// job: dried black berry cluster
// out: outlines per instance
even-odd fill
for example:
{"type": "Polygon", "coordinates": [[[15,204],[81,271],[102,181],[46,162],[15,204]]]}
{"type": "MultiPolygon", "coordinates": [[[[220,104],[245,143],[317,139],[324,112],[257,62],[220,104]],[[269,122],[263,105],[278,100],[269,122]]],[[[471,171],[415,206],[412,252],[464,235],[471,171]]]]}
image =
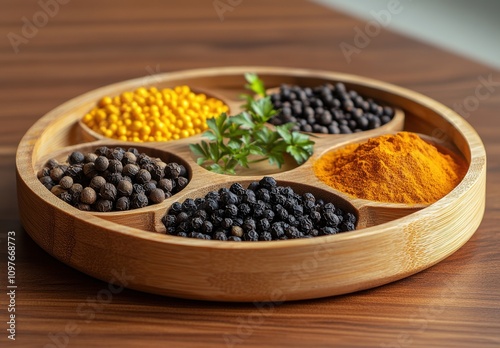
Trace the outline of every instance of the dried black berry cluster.
{"type": "Polygon", "coordinates": [[[239,183],[232,184],[229,189],[223,187],[217,192],[213,191],[208,193],[204,198],[188,199],[181,203],[176,201],[161,220],[166,228],[167,234],[192,238],[237,241],[264,241],[308,238],[325,235],[330,235],[355,229],[356,219],[355,215],[337,208],[331,203],[326,203],[321,199],[316,199],[312,193],[298,194],[290,187],[278,186],[274,178],[265,177],[259,181],[253,182],[246,189],[239,183]]]}
{"type": "Polygon", "coordinates": [[[296,123],[294,130],[317,133],[330,134],[348,134],[377,128],[389,122],[394,117],[394,110],[389,107],[382,107],[370,99],[366,99],[353,90],[347,90],[344,84],[338,83],[334,85],[327,84],[313,88],[296,86],[282,85],[279,92],[271,95],[271,100],[276,109],[282,110],[269,121],[273,124],[278,125],[290,122],[296,123]]]}
{"type": "Polygon", "coordinates": [[[83,211],[96,211],[100,212],[121,211],[145,207],[150,204],[160,203],[167,198],[183,189],[188,183],[186,167],[174,162],[168,164],[157,158],[153,158],[133,148],[126,150],[120,147],[110,148],[103,146],[96,149],[94,153],[83,154],[77,151],[70,154],[67,163],[61,164],[54,159],[49,160],[43,168],[36,174],[42,184],[59,198],[83,211]]]}

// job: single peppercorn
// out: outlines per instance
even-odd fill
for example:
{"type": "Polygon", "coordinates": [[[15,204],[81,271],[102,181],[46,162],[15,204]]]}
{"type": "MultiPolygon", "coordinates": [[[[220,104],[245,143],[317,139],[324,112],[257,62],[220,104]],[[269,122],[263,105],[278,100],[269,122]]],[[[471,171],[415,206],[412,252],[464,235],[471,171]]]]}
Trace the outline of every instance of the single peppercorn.
{"type": "Polygon", "coordinates": [[[263,218],[264,218],[271,222],[274,219],[275,215],[274,211],[271,209],[266,209],[265,211],[264,209],[263,218]]]}
{"type": "Polygon", "coordinates": [[[252,182],[248,185],[247,190],[254,192],[258,189],[260,184],[259,183],[258,181],[253,181],[255,182],[252,182]]]}
{"type": "Polygon", "coordinates": [[[137,160],[137,158],[135,154],[132,152],[128,151],[123,154],[122,162],[124,165],[131,164],[135,164],[137,160]]]}
{"type": "Polygon", "coordinates": [[[269,190],[277,186],[277,183],[275,179],[271,177],[264,177],[259,181],[259,185],[264,188],[269,190]]]}
{"type": "Polygon", "coordinates": [[[50,170],[50,176],[51,178],[54,182],[59,183],[60,179],[64,176],[64,172],[61,168],[57,167],[50,170]]]}
{"type": "Polygon", "coordinates": [[[165,177],[169,179],[175,179],[179,177],[181,173],[181,169],[180,165],[174,162],[173,162],[166,165],[164,170],[165,172],[165,177]]]}
{"type": "Polygon", "coordinates": [[[75,207],[78,209],[82,211],[91,211],[91,206],[87,204],[83,203],[79,202],[81,203],[77,203],[76,202],[75,207]]]}
{"type": "Polygon", "coordinates": [[[130,209],[130,201],[128,197],[123,197],[125,196],[118,198],[115,204],[115,207],[117,211],[125,211],[130,209]]]}
{"type": "Polygon", "coordinates": [[[161,180],[164,176],[164,168],[166,168],[156,164],[151,165],[153,166],[152,170],[150,171],[152,178],[153,179],[157,181],[161,180]]]}
{"type": "Polygon", "coordinates": [[[271,241],[273,238],[271,234],[272,233],[266,232],[262,232],[264,233],[259,234],[259,236],[258,240],[261,241],[271,241]]]}
{"type": "Polygon", "coordinates": [[[184,222],[179,223],[176,228],[176,233],[183,232],[189,232],[190,228],[190,223],[188,221],[184,221],[184,222]]]}
{"type": "Polygon", "coordinates": [[[99,156],[106,156],[108,152],[109,148],[105,146],[101,146],[99,147],[95,150],[95,154],[99,156]]]}
{"type": "Polygon", "coordinates": [[[185,211],[190,212],[192,212],[196,210],[197,208],[196,204],[194,200],[190,198],[188,198],[182,203],[182,207],[185,211]]]}
{"type": "Polygon", "coordinates": [[[236,226],[241,227],[243,224],[243,219],[239,217],[234,217],[233,220],[233,226],[236,226]]]}
{"type": "Polygon", "coordinates": [[[65,176],[60,179],[62,180],[59,180],[59,185],[65,190],[69,190],[73,184],[73,178],[69,176],[65,176]]]}
{"type": "Polygon", "coordinates": [[[143,184],[150,181],[151,179],[151,175],[148,171],[144,169],[140,169],[136,175],[135,174],[135,179],[138,183],[143,184]]]}
{"type": "Polygon", "coordinates": [[[163,161],[159,158],[158,158],[155,164],[157,166],[164,171],[167,165],[167,163],[163,161]]]}
{"type": "Polygon", "coordinates": [[[55,159],[50,159],[46,162],[45,167],[49,168],[50,169],[48,170],[53,169],[59,166],[59,164],[57,160],[55,159]]]}
{"type": "Polygon", "coordinates": [[[203,224],[203,219],[199,218],[200,217],[196,217],[191,220],[191,225],[194,230],[200,230],[203,224]]]}
{"type": "Polygon", "coordinates": [[[244,188],[240,183],[235,183],[230,186],[230,191],[235,194],[240,196],[244,194],[246,190],[244,188]]]}
{"type": "Polygon", "coordinates": [[[115,201],[117,194],[117,190],[115,186],[113,184],[109,183],[105,183],[101,188],[99,192],[100,196],[101,197],[105,200],[115,201]]]}
{"type": "Polygon", "coordinates": [[[83,188],[83,186],[82,185],[78,183],[74,183],[69,190],[70,193],[72,194],[76,194],[76,193],[80,194],[82,192],[83,188]]]}
{"type": "Polygon", "coordinates": [[[123,177],[121,173],[108,173],[108,175],[106,177],[108,182],[116,186],[119,182],[123,180],[123,177]]]}
{"type": "Polygon", "coordinates": [[[184,165],[180,164],[179,163],[180,170],[180,174],[178,174],[182,177],[187,177],[187,170],[184,165]]]}
{"type": "Polygon", "coordinates": [[[64,165],[65,164],[58,166],[64,171],[65,175],[70,176],[74,179],[78,180],[79,179],[84,175],[83,171],[84,165],[83,163],[78,163],[80,164],[76,164],[68,166],[64,165]]]}
{"type": "Polygon", "coordinates": [[[128,197],[133,193],[133,187],[132,183],[126,180],[123,180],[119,182],[117,186],[117,193],[119,196],[123,196],[128,197]]]}
{"type": "Polygon", "coordinates": [[[95,161],[98,156],[97,154],[93,153],[90,152],[90,153],[85,154],[84,159],[84,163],[96,162],[95,161]]]}
{"type": "Polygon", "coordinates": [[[148,171],[151,175],[154,170],[154,164],[152,163],[146,163],[142,165],[141,164],[141,169],[143,169],[147,171],[148,171]]]}
{"type": "Polygon", "coordinates": [[[133,183],[132,178],[128,176],[122,176],[122,180],[127,181],[131,183],[133,183]]]}
{"type": "Polygon", "coordinates": [[[238,212],[239,210],[240,215],[244,217],[250,214],[251,213],[251,209],[249,205],[245,203],[241,203],[238,207],[238,212]]]}
{"type": "Polygon", "coordinates": [[[328,210],[323,213],[323,219],[325,220],[325,224],[330,227],[336,227],[340,223],[340,219],[339,218],[333,211],[329,210],[328,210]]]}
{"type": "Polygon", "coordinates": [[[234,236],[242,238],[241,237],[243,236],[244,232],[242,228],[238,226],[232,226],[231,229],[231,235],[234,236]]]}
{"type": "Polygon", "coordinates": [[[157,187],[161,189],[166,192],[171,192],[173,188],[173,184],[171,180],[172,179],[168,179],[164,178],[158,181],[157,187]]]}
{"type": "Polygon", "coordinates": [[[212,238],[208,235],[202,233],[196,232],[190,232],[188,235],[189,238],[204,239],[210,239],[212,238]]]}
{"type": "Polygon", "coordinates": [[[322,235],[331,235],[336,234],[338,230],[337,229],[333,227],[326,226],[319,229],[319,234],[322,235]]]}
{"type": "Polygon", "coordinates": [[[102,186],[106,183],[106,179],[104,177],[100,176],[94,176],[91,180],[89,186],[94,189],[94,190],[99,191],[102,186]]]}
{"type": "Polygon", "coordinates": [[[152,159],[146,154],[145,153],[141,153],[137,155],[137,163],[139,166],[143,166],[143,165],[152,163],[152,159]]]}
{"type": "Polygon", "coordinates": [[[37,178],[39,179],[43,177],[49,176],[50,174],[50,169],[48,167],[44,167],[38,171],[37,174],[37,178]]]}
{"type": "Polygon", "coordinates": [[[69,192],[65,191],[63,192],[61,192],[61,194],[59,196],[60,199],[67,203],[71,204],[73,198],[71,194],[69,192]]]}
{"type": "Polygon", "coordinates": [[[222,227],[226,229],[231,228],[233,224],[233,220],[230,218],[223,218],[220,224],[221,226],[222,227]]]}
{"type": "Polygon", "coordinates": [[[174,202],[171,207],[170,210],[172,213],[176,214],[182,212],[182,204],[179,202],[174,202]]]}
{"type": "Polygon", "coordinates": [[[144,184],[143,185],[144,189],[144,193],[149,196],[152,191],[157,188],[157,187],[154,181],[152,180],[144,184]]]}
{"type": "Polygon", "coordinates": [[[256,224],[255,220],[251,218],[247,218],[244,222],[242,226],[242,227],[246,233],[247,232],[251,230],[256,229],[256,224]]]}
{"type": "Polygon", "coordinates": [[[121,163],[122,159],[123,159],[124,153],[123,149],[122,149],[118,147],[117,148],[111,149],[109,149],[106,155],[106,156],[110,161],[112,160],[116,160],[121,163]]]}
{"type": "Polygon", "coordinates": [[[88,162],[90,163],[85,163],[85,165],[83,167],[83,171],[84,175],[88,178],[92,178],[97,175],[98,175],[95,164],[94,162],[88,162]]]}
{"type": "Polygon", "coordinates": [[[195,199],[195,203],[198,209],[193,213],[192,216],[195,217],[199,217],[203,219],[204,220],[206,219],[208,215],[206,211],[202,209],[199,209],[203,204],[204,203],[198,202],[195,199]]]}
{"type": "Polygon", "coordinates": [[[279,222],[275,222],[271,227],[271,231],[270,232],[272,236],[274,239],[278,239],[283,236],[284,236],[285,233],[283,223],[279,222]]]}
{"type": "Polygon", "coordinates": [[[123,168],[122,173],[124,176],[135,177],[139,171],[140,170],[139,166],[133,163],[127,163],[123,168]]]}
{"type": "Polygon", "coordinates": [[[181,177],[177,177],[174,182],[175,182],[175,188],[174,186],[175,192],[178,192],[186,187],[189,181],[186,177],[180,176],[181,177]]]}
{"type": "Polygon", "coordinates": [[[304,235],[294,226],[289,226],[285,228],[285,234],[288,239],[297,239],[302,237],[304,235]]]}
{"type": "Polygon", "coordinates": [[[213,238],[214,240],[227,241],[228,239],[227,235],[222,231],[219,231],[215,233],[213,238]]]}
{"type": "Polygon", "coordinates": [[[270,195],[268,190],[264,188],[260,188],[256,193],[256,195],[257,199],[262,201],[266,203],[270,202],[270,195]]]}
{"type": "Polygon", "coordinates": [[[265,218],[261,218],[263,219],[258,220],[257,224],[257,228],[261,231],[265,231],[269,230],[271,226],[269,220],[265,218]]]}
{"type": "Polygon", "coordinates": [[[109,159],[103,155],[100,155],[95,161],[94,163],[95,167],[96,170],[102,172],[106,170],[108,168],[109,164],[109,159]]]}
{"type": "Polygon", "coordinates": [[[108,212],[112,211],[113,207],[113,202],[110,200],[104,199],[100,199],[95,203],[96,209],[99,212],[108,212]]]}
{"type": "Polygon", "coordinates": [[[220,226],[223,220],[223,217],[217,214],[219,213],[215,212],[210,215],[210,221],[212,221],[213,225],[216,227],[220,226]]]}
{"type": "Polygon", "coordinates": [[[206,234],[209,234],[213,232],[213,226],[212,222],[206,220],[202,223],[201,227],[201,231],[206,234]]]}
{"type": "Polygon", "coordinates": [[[109,162],[108,167],[107,169],[112,173],[121,173],[123,169],[123,165],[122,164],[119,160],[115,159],[110,159],[109,162]]]}
{"type": "Polygon", "coordinates": [[[97,195],[95,190],[93,188],[89,187],[85,187],[82,191],[80,195],[80,202],[91,205],[95,203],[97,199],[97,195]]]}
{"type": "Polygon", "coordinates": [[[76,151],[71,153],[68,159],[68,161],[71,165],[80,163],[84,162],[85,157],[84,156],[81,152],[76,151]]]}
{"type": "Polygon", "coordinates": [[[163,202],[165,199],[165,192],[162,190],[158,188],[155,188],[150,192],[149,197],[150,201],[155,204],[163,202]]]}
{"type": "Polygon", "coordinates": [[[143,185],[136,183],[134,183],[133,186],[133,193],[139,194],[140,193],[145,193],[145,190],[143,185]]]}
{"type": "Polygon", "coordinates": [[[259,236],[258,234],[255,230],[251,230],[250,232],[244,233],[243,238],[246,241],[258,241],[259,236]]]}
{"type": "Polygon", "coordinates": [[[176,220],[178,224],[187,221],[189,219],[189,215],[186,212],[182,211],[176,215],[176,220]]]}
{"type": "Polygon", "coordinates": [[[55,195],[59,197],[61,193],[66,192],[65,188],[64,190],[60,185],[56,185],[51,188],[51,192],[55,195]]]}
{"type": "Polygon", "coordinates": [[[143,193],[138,193],[140,194],[133,194],[131,197],[131,208],[134,209],[140,208],[144,207],[148,205],[148,200],[147,196],[143,193]]]}
{"type": "Polygon", "coordinates": [[[238,209],[235,204],[227,204],[225,208],[225,215],[228,217],[234,217],[238,215],[238,209]]]}

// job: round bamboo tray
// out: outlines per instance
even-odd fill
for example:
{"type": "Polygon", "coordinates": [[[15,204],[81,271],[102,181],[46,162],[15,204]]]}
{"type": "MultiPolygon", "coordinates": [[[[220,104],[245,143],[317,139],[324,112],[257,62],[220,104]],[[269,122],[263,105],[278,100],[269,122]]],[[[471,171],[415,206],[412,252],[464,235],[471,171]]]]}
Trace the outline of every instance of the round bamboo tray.
{"type": "Polygon", "coordinates": [[[438,263],[460,248],[475,232],[483,216],[485,201],[486,155],[481,140],[473,128],[452,110],[429,98],[409,90],[368,78],[331,72],[283,68],[257,67],[233,67],[183,71],[158,75],[154,86],[167,87],[183,84],[209,92],[223,99],[235,114],[242,102],[237,97],[244,92],[244,72],[256,72],[269,88],[285,83],[313,86],[328,82],[343,82],[349,88],[398,109],[394,120],[377,129],[348,135],[321,135],[314,139],[316,143],[313,156],[301,167],[288,163],[280,170],[262,165],[233,177],[212,173],[197,165],[187,145],[200,141],[200,136],[163,143],[127,143],[95,136],[81,127],[79,120],[103,95],[114,95],[143,86],[143,78],[118,83],[95,90],[75,98],[51,111],[34,124],[20,142],[16,157],[18,198],[22,224],[36,243],[57,259],[83,272],[107,282],[117,282],[116,273],[126,275],[126,287],[152,293],[185,298],[221,301],[267,301],[276,302],[332,296],[375,287],[404,278],[438,263]],[[270,174],[282,185],[289,185],[299,192],[309,191],[341,207],[353,209],[358,216],[357,230],[341,234],[305,239],[265,242],[228,242],[182,238],[165,234],[161,219],[172,202],[204,196],[208,191],[229,185],[234,182],[248,183],[270,174]],[[469,165],[465,178],[447,195],[431,205],[410,205],[381,203],[352,198],[320,182],[313,174],[312,163],[323,153],[336,147],[401,130],[420,133],[453,150],[464,158],[469,165]],[[96,212],[82,212],[57,198],[37,180],[36,172],[48,158],[65,159],[72,150],[93,150],[101,145],[116,146],[134,146],[150,155],[184,163],[190,174],[190,182],[184,190],[159,204],[125,212],[100,213],[96,212]]]}

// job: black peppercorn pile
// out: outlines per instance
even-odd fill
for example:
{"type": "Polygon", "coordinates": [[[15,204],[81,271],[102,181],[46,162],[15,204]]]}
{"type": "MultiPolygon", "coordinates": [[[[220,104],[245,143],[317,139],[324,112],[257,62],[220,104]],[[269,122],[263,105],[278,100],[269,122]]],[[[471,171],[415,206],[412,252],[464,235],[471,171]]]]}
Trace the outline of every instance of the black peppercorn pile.
{"type": "Polygon", "coordinates": [[[44,167],[38,172],[37,176],[42,184],[59,198],[83,211],[96,211],[100,212],[119,211],[141,208],[151,204],[160,203],[169,197],[183,189],[188,183],[187,173],[185,167],[174,162],[166,163],[160,159],[150,157],[134,148],[126,150],[120,147],[110,148],[104,146],[99,148],[93,153],[84,154],[78,151],[71,153],[68,159],[68,163],[60,164],[54,159],[49,160],[44,167]]]}
{"type": "Polygon", "coordinates": [[[331,203],[327,203],[310,193],[300,194],[295,193],[292,188],[279,186],[273,178],[265,177],[258,182],[252,182],[246,190],[240,183],[233,183],[229,189],[223,187],[217,192],[213,191],[208,193],[204,198],[188,199],[181,203],[176,201],[161,220],[166,228],[167,234],[192,238],[237,241],[264,241],[308,238],[325,235],[330,235],[355,229],[356,219],[355,215],[337,208],[331,203]]]}
{"type": "Polygon", "coordinates": [[[296,86],[282,85],[279,92],[271,95],[271,99],[275,108],[282,110],[269,121],[273,124],[279,125],[289,122],[297,123],[294,130],[317,133],[330,134],[348,134],[377,128],[389,122],[394,117],[394,110],[389,107],[382,107],[370,99],[366,99],[353,90],[347,90],[344,84],[338,83],[334,85],[327,84],[313,88],[296,86]]]}

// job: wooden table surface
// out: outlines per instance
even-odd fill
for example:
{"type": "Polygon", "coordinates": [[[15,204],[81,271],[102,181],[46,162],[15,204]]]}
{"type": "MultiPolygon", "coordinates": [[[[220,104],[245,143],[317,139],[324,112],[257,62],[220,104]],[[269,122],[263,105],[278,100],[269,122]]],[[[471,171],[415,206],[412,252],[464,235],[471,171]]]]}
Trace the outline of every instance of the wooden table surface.
{"type": "MultiPolygon", "coordinates": [[[[375,26],[366,28],[366,23],[306,1],[237,1],[169,1],[161,0],[127,1],[97,1],[42,0],[49,14],[44,16],[37,0],[3,0],[0,9],[0,58],[0,117],[3,125],[0,129],[1,202],[0,285],[0,346],[39,347],[245,347],[287,346],[291,347],[500,347],[500,172],[500,72],[448,52],[384,30],[378,33],[375,26]],[[356,74],[387,81],[425,94],[451,107],[465,105],[461,111],[482,137],[488,154],[487,200],[484,220],[472,239],[460,250],[434,267],[408,278],[379,288],[343,296],[260,307],[253,304],[214,303],[162,297],[125,289],[109,298],[104,295],[108,285],[79,272],[52,258],[32,241],[19,222],[15,184],[15,150],[22,136],[35,121],[47,112],[70,98],[104,85],[153,73],[204,67],[238,65],[283,66],[329,70],[356,74]],[[7,340],[7,242],[7,231],[16,231],[16,341],[7,340]],[[214,4],[228,4],[224,13],[215,11],[214,4]],[[347,60],[342,50],[348,43],[353,50],[347,60]],[[358,29],[370,34],[364,42],[356,34],[358,29]]],[[[403,3],[402,10],[411,12],[411,3],[403,3]]]]}

